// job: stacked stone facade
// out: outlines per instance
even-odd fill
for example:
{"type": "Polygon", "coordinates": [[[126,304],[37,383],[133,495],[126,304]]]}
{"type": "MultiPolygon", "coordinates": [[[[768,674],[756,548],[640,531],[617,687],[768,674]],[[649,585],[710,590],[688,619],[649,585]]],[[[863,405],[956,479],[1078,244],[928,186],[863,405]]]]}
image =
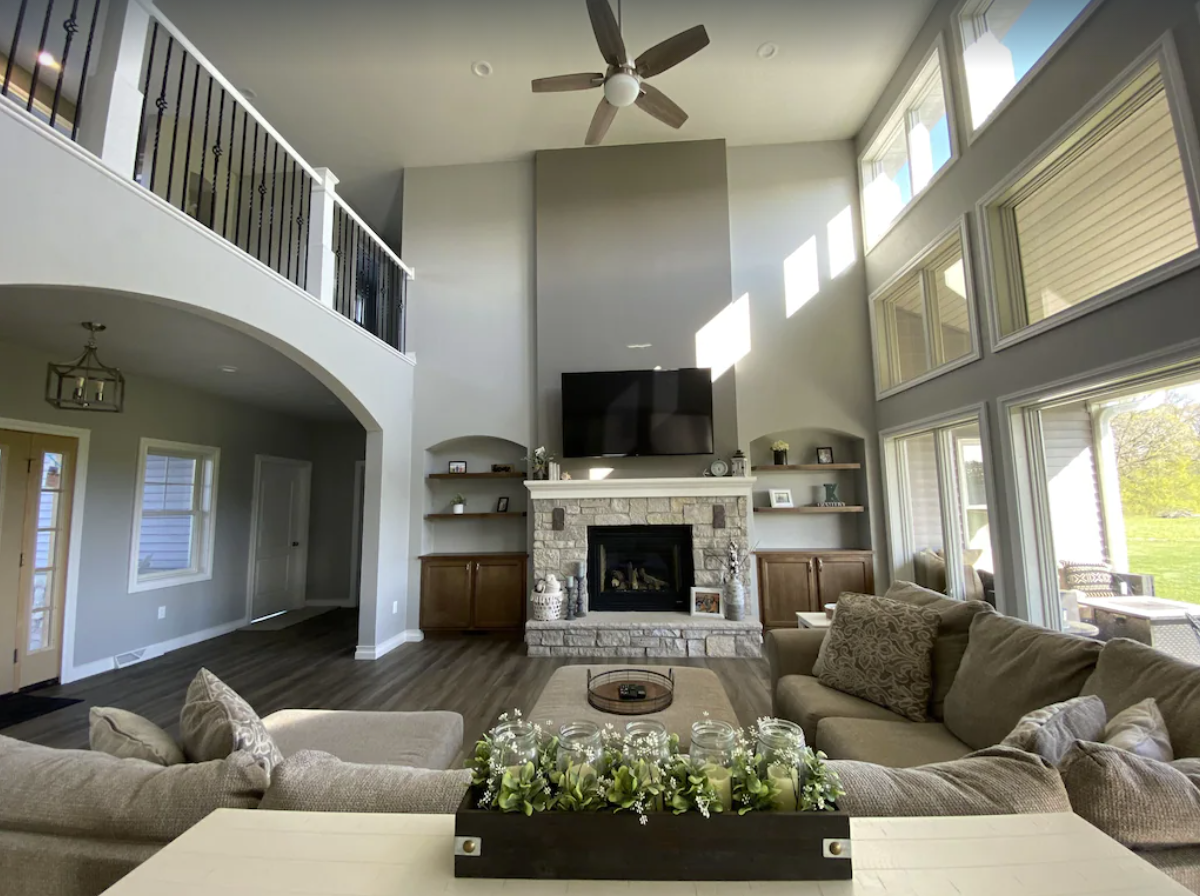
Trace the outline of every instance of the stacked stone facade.
{"type": "Polygon", "coordinates": [[[602,621],[589,617],[575,621],[529,622],[526,628],[527,649],[530,656],[599,657],[643,658],[650,657],[758,657],[762,655],[762,631],[758,621],[731,622],[726,620],[679,616],[678,622],[620,622],[613,619],[617,614],[603,614],[606,618],[602,621]]]}

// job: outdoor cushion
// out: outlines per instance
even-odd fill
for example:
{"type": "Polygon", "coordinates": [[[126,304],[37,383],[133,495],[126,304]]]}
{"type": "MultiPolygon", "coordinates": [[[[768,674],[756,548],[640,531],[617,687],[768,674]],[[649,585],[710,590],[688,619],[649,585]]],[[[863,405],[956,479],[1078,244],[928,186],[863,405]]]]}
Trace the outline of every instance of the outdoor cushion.
{"type": "Polygon", "coordinates": [[[931,656],[940,618],[934,611],[890,599],[856,594],[842,594],[824,648],[824,666],[817,676],[822,684],[868,700],[917,722],[926,720],[932,689],[931,656]]]}
{"type": "MultiPolygon", "coordinates": [[[[1109,721],[1103,733],[1103,742],[1144,757],[1170,763],[1175,758],[1165,722],[1154,698],[1147,698],[1117,714],[1109,721]]],[[[1083,739],[1096,741],[1101,738],[1092,737],[1083,739]]]]}
{"type": "Polygon", "coordinates": [[[1103,563],[1064,561],[1062,565],[1062,582],[1065,590],[1079,591],[1092,598],[1103,598],[1116,596],[1111,565],[1103,563]]]}
{"type": "Polygon", "coordinates": [[[912,583],[898,581],[890,585],[885,597],[928,608],[938,613],[940,618],[932,655],[932,669],[933,689],[930,701],[929,715],[936,720],[944,720],[944,702],[952,686],[968,644],[971,622],[979,613],[993,613],[994,609],[984,601],[957,601],[912,583]]]}
{"type": "Polygon", "coordinates": [[[832,758],[869,762],[893,768],[913,767],[959,759],[971,752],[970,748],[952,735],[943,724],[934,722],[918,723],[897,719],[890,721],[844,718],[827,718],[818,722],[816,747],[832,758]]]}
{"type": "Polygon", "coordinates": [[[779,680],[776,686],[776,713],[779,717],[793,721],[803,729],[807,744],[816,743],[818,723],[824,718],[837,717],[896,721],[901,718],[891,711],[870,702],[823,685],[814,676],[788,675],[779,680]]]}
{"type": "Polygon", "coordinates": [[[1026,714],[1002,743],[1040,756],[1052,765],[1058,765],[1077,740],[1097,741],[1104,732],[1106,717],[1103,702],[1092,696],[1074,698],[1026,714]]]}
{"type": "Polygon", "coordinates": [[[854,816],[950,816],[1070,812],[1071,805],[1058,773],[1037,756],[1007,747],[993,747],[955,760],[916,768],[894,769],[863,762],[832,760],[829,764],[838,774],[846,793],[838,801],[838,808],[854,816]]]}
{"type": "Polygon", "coordinates": [[[112,707],[92,707],[89,712],[89,743],[91,750],[122,758],[137,758],[163,766],[179,764],[186,761],[183,752],[170,735],[156,724],[132,712],[112,707]]]}
{"type": "Polygon", "coordinates": [[[1175,757],[1200,757],[1200,667],[1170,656],[1149,646],[1127,639],[1113,639],[1105,644],[1094,673],[1085,684],[1082,693],[1098,695],[1104,702],[1110,717],[1149,697],[1154,697],[1158,708],[1166,723],[1175,757]]]}
{"type": "Polygon", "coordinates": [[[1080,638],[1052,632],[1019,620],[997,614],[980,613],[972,620],[967,650],[945,704],[945,722],[950,731],[973,748],[979,749],[1000,743],[1027,713],[1080,695],[1084,683],[1094,668],[1101,644],[1080,638]]]}
{"type": "Polygon", "coordinates": [[[189,686],[181,713],[180,728],[184,751],[190,761],[199,762],[222,759],[238,751],[249,752],[270,773],[272,767],[282,761],[283,755],[250,705],[231,688],[206,669],[202,668],[189,686]]]}

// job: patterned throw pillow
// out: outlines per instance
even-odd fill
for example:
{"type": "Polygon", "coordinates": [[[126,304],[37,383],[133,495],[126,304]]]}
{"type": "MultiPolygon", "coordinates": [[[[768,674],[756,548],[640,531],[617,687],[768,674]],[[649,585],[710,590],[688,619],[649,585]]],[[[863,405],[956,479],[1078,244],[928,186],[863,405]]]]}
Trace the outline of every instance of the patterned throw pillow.
{"type": "Polygon", "coordinates": [[[1087,563],[1063,562],[1064,590],[1082,591],[1087,597],[1097,598],[1116,597],[1111,566],[1103,563],[1087,563]]]}
{"type": "Polygon", "coordinates": [[[1103,735],[1106,719],[1106,711],[1103,703],[1097,696],[1074,698],[1033,711],[1024,716],[1013,731],[1002,742],[1002,746],[1010,746],[1039,756],[1056,767],[1077,740],[1096,741],[1103,735]]]}
{"type": "MultiPolygon", "coordinates": [[[[1119,713],[1109,721],[1103,733],[1103,742],[1107,744],[1147,758],[1169,763],[1175,758],[1166,724],[1154,698],[1147,698],[1119,713]]],[[[1101,740],[1101,737],[1091,737],[1086,740],[1101,740]]]]}
{"type": "Polygon", "coordinates": [[[931,656],[939,624],[939,614],[928,609],[885,598],[847,593],[839,598],[837,611],[826,640],[824,663],[818,679],[824,685],[880,705],[914,721],[925,722],[932,688],[931,656]]]}
{"type": "Polygon", "coordinates": [[[184,750],[190,761],[199,762],[224,759],[236,751],[247,751],[269,773],[284,757],[257,715],[245,700],[206,669],[201,669],[189,687],[181,714],[180,727],[184,750]]]}
{"type": "Polygon", "coordinates": [[[185,763],[184,753],[167,732],[152,722],[132,712],[110,707],[92,707],[89,712],[89,745],[93,752],[104,753],[121,759],[132,758],[151,762],[161,766],[170,766],[185,763]]]}

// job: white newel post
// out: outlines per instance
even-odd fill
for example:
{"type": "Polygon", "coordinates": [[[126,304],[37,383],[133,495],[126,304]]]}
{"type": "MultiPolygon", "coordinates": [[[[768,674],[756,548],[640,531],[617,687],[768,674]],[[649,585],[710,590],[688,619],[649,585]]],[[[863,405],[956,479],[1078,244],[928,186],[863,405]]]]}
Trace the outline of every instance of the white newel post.
{"type": "Polygon", "coordinates": [[[330,308],[334,305],[335,271],[334,238],[333,230],[335,201],[335,188],[339,180],[328,168],[316,168],[318,180],[314,181],[311,205],[307,282],[307,290],[330,308]]]}
{"type": "Polygon", "coordinates": [[[79,143],[97,156],[109,167],[124,177],[133,177],[138,151],[138,140],[143,98],[141,83],[144,71],[147,36],[151,21],[150,12],[137,0],[110,0],[94,69],[89,75],[80,123],[79,143]]]}

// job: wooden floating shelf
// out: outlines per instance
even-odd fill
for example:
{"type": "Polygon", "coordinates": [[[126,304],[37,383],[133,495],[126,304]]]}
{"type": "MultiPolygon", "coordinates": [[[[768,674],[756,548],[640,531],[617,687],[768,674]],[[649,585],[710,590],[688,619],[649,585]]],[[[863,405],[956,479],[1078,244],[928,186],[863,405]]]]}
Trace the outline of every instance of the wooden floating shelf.
{"type": "Polygon", "coordinates": [[[862,465],[858,463],[841,463],[839,464],[812,464],[790,465],[765,465],[752,467],[752,472],[821,472],[831,470],[860,470],[862,465]]]}
{"type": "Polygon", "coordinates": [[[432,513],[424,515],[426,520],[463,520],[486,519],[509,518],[518,518],[527,516],[527,512],[507,512],[503,513],[495,512],[487,512],[483,513],[465,513],[461,514],[449,513],[432,513]]]}
{"type": "Polygon", "coordinates": [[[486,472],[482,473],[470,473],[460,474],[442,473],[428,474],[427,478],[431,480],[465,480],[474,479],[478,480],[493,479],[519,479],[523,480],[527,477],[525,472],[500,473],[486,472]]]}
{"type": "Polygon", "coordinates": [[[849,513],[864,513],[864,506],[851,506],[831,507],[809,506],[789,508],[755,507],[754,513],[781,514],[826,514],[849,513]]]}

